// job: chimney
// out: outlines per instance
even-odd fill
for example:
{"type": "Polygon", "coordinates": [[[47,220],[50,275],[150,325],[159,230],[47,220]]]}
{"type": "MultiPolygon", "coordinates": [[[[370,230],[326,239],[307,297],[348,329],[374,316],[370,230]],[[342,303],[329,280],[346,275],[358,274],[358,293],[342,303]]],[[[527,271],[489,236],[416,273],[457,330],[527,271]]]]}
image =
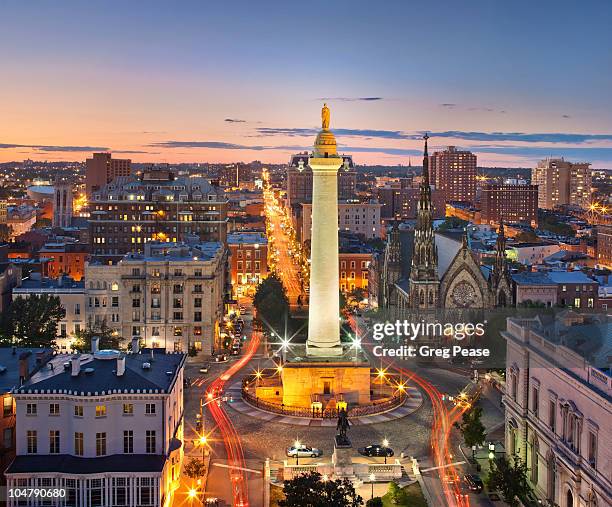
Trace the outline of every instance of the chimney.
{"type": "Polygon", "coordinates": [[[122,355],[117,358],[117,362],[116,375],[119,376],[123,376],[125,372],[125,364],[126,360],[125,356],[122,355]]]}
{"type": "Polygon", "coordinates": [[[93,336],[91,340],[91,350],[92,354],[95,354],[99,349],[99,345],[100,337],[98,336],[93,336]]]}
{"type": "Polygon", "coordinates": [[[80,371],[80,356],[78,355],[74,355],[71,359],[71,375],[72,377],[76,377],[79,375],[80,371]]]}
{"type": "Polygon", "coordinates": [[[139,337],[134,337],[132,338],[131,347],[132,353],[137,354],[135,353],[139,353],[139,337]]]}

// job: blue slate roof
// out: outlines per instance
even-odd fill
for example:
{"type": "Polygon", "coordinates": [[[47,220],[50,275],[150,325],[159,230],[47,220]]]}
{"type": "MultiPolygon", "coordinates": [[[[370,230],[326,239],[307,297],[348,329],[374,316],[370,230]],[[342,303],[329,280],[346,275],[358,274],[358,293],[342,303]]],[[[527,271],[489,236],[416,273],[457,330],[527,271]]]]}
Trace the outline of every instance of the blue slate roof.
{"type": "Polygon", "coordinates": [[[73,377],[71,373],[71,368],[63,369],[63,362],[70,362],[71,355],[56,356],[53,371],[47,370],[34,376],[19,389],[19,393],[35,392],[33,390],[64,390],[71,391],[75,394],[92,395],[96,393],[119,391],[154,391],[169,392],[172,388],[177,377],[177,373],[183,365],[186,355],[181,353],[155,353],[152,358],[150,350],[143,349],[139,354],[126,354],[125,373],[121,376],[116,376],[117,359],[103,359],[93,358],[91,354],[81,354],[81,366],[80,375],[73,377]],[[151,365],[149,369],[143,369],[143,362],[151,365]],[[86,372],[85,369],[93,369],[93,372],[86,372]]]}
{"type": "Polygon", "coordinates": [[[90,474],[109,472],[162,472],[166,457],[160,455],[144,454],[118,454],[108,456],[92,458],[85,458],[68,455],[22,455],[15,458],[5,473],[26,473],[30,474],[43,473],[90,474]]]}
{"type": "Polygon", "coordinates": [[[583,273],[579,271],[565,272],[567,271],[552,271],[548,272],[530,272],[518,273],[511,275],[514,282],[520,285],[547,285],[570,284],[588,284],[597,283],[596,281],[590,278],[583,273]]]}
{"type": "Polygon", "coordinates": [[[28,372],[32,373],[38,366],[42,366],[52,354],[52,349],[32,348],[17,348],[7,347],[5,348],[0,348],[0,392],[5,393],[19,386],[19,361],[22,356],[27,363],[28,367],[28,372]],[[39,357],[42,364],[37,364],[37,357],[39,357]]]}

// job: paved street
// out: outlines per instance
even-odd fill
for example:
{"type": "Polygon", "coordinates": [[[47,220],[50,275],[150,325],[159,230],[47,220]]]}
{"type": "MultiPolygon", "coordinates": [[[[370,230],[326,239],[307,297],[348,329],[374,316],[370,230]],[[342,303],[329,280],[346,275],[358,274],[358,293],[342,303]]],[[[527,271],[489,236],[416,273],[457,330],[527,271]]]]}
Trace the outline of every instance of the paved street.
{"type": "Polygon", "coordinates": [[[291,242],[286,230],[282,226],[285,215],[283,210],[274,198],[271,191],[264,192],[266,215],[268,223],[273,232],[269,240],[278,252],[278,260],[276,266],[276,271],[280,276],[286,289],[291,305],[296,306],[298,296],[302,295],[302,300],[306,299],[303,293],[299,277],[299,267],[292,256],[288,253],[292,248],[291,242]]]}

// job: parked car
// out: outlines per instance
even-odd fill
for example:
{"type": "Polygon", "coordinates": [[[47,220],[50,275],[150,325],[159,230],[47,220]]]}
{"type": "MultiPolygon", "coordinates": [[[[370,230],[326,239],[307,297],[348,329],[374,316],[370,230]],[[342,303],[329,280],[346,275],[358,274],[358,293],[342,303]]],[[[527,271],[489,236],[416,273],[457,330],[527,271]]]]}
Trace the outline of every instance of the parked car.
{"type": "Polygon", "coordinates": [[[464,476],[464,480],[469,489],[474,492],[479,493],[483,491],[484,485],[482,479],[478,475],[474,474],[468,474],[464,476]]]}
{"type": "Polygon", "coordinates": [[[365,456],[372,457],[391,457],[395,455],[393,449],[377,444],[373,444],[366,447],[357,449],[359,453],[365,456]]]}
{"type": "Polygon", "coordinates": [[[299,457],[314,457],[312,458],[318,457],[322,455],[322,451],[316,448],[308,446],[302,444],[298,447],[292,446],[287,449],[286,453],[288,457],[296,457],[296,455],[299,457]]]}

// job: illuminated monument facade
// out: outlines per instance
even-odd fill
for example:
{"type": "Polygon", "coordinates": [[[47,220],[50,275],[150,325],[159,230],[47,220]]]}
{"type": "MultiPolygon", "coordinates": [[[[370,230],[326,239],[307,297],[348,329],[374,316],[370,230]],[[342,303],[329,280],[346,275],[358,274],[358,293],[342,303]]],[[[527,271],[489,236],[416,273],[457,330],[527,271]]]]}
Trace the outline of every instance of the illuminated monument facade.
{"type": "Polygon", "coordinates": [[[338,204],[337,173],[343,163],[343,158],[337,154],[337,146],[334,134],[329,130],[330,120],[330,109],[325,104],[322,110],[322,128],[317,136],[309,163],[313,173],[312,222],[309,318],[308,336],[305,348],[294,345],[282,371],[283,405],[298,407],[312,407],[313,403],[322,404],[323,409],[330,403],[345,401],[349,404],[366,404],[370,402],[370,366],[359,350],[344,348],[340,340],[338,236],[338,226],[337,222],[338,204]]]}

